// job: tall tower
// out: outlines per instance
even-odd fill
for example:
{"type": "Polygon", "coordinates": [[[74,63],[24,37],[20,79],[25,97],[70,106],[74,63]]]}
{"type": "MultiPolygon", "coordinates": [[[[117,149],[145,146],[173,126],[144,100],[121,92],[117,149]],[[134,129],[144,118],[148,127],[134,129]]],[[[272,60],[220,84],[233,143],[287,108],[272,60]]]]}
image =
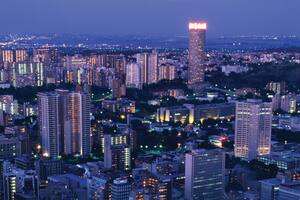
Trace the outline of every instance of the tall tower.
{"type": "Polygon", "coordinates": [[[250,160],[255,159],[257,155],[266,155],[270,153],[271,147],[271,128],[272,122],[272,103],[267,102],[263,102],[260,100],[249,99],[245,102],[237,102],[236,105],[235,138],[235,145],[234,152],[236,157],[240,157],[245,158],[250,160]]]}
{"type": "Polygon", "coordinates": [[[39,124],[40,134],[42,146],[42,150],[43,156],[48,157],[56,158],[58,157],[60,152],[59,147],[59,141],[60,143],[59,137],[60,133],[59,122],[59,117],[58,112],[59,114],[58,105],[58,95],[54,93],[39,93],[38,95],[39,117],[39,124]]]}
{"type": "Polygon", "coordinates": [[[42,148],[43,155],[46,157],[56,158],[61,154],[73,154],[77,153],[83,156],[88,156],[90,153],[90,129],[91,125],[90,118],[90,96],[88,93],[72,92],[65,90],[56,90],[55,92],[41,93],[38,94],[39,111],[39,124],[42,148]]]}
{"type": "Polygon", "coordinates": [[[69,94],[69,101],[68,105],[69,109],[69,120],[70,128],[69,126],[70,131],[69,138],[67,138],[67,141],[70,141],[70,146],[67,145],[66,149],[68,154],[80,153],[80,155],[85,157],[89,155],[91,150],[90,137],[90,130],[91,126],[90,117],[90,95],[86,93],[73,92],[69,94]]]}
{"type": "Polygon", "coordinates": [[[207,23],[203,22],[190,22],[189,25],[189,56],[188,77],[188,84],[189,88],[194,89],[196,89],[201,88],[201,84],[205,83],[204,82],[204,74],[205,68],[204,63],[205,55],[206,37],[207,23]]]}
{"type": "Polygon", "coordinates": [[[205,199],[214,200],[219,200],[224,199],[224,193],[225,159],[225,154],[220,150],[210,150],[198,149],[186,154],[185,161],[185,199],[201,200],[205,199]]]}

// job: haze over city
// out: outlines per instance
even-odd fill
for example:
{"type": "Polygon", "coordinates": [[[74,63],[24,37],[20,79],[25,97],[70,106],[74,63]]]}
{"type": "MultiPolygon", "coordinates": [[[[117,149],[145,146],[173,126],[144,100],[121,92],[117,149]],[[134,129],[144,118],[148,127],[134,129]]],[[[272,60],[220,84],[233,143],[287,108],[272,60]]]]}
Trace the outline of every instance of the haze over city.
{"type": "Polygon", "coordinates": [[[105,0],[12,0],[1,2],[0,25],[0,34],[20,33],[38,34],[60,33],[110,35],[165,35],[169,36],[178,35],[186,35],[187,31],[184,28],[190,20],[206,20],[209,24],[209,37],[223,36],[258,35],[300,35],[298,10],[300,6],[300,2],[295,0],[197,0],[105,0]]]}

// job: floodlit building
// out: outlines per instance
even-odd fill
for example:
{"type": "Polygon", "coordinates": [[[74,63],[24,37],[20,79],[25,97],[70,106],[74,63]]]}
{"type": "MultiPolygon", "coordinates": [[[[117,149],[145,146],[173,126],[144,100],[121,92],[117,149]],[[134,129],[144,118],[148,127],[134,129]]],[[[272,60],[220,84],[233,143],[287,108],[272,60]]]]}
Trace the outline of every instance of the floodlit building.
{"type": "Polygon", "coordinates": [[[266,155],[270,154],[271,148],[272,109],[272,104],[258,100],[249,99],[246,101],[236,103],[235,134],[235,145],[234,150],[235,156],[247,159],[253,159],[260,155],[266,155]]]}

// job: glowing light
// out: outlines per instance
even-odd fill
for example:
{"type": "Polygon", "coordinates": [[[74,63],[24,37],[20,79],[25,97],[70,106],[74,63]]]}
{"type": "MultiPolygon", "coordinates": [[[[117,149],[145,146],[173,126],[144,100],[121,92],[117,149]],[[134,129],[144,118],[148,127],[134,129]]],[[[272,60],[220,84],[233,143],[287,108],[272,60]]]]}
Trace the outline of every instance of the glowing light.
{"type": "Polygon", "coordinates": [[[207,23],[205,22],[190,22],[189,25],[189,30],[207,30],[207,23]]]}
{"type": "Polygon", "coordinates": [[[49,155],[46,151],[43,155],[45,157],[49,157],[49,155]]]}

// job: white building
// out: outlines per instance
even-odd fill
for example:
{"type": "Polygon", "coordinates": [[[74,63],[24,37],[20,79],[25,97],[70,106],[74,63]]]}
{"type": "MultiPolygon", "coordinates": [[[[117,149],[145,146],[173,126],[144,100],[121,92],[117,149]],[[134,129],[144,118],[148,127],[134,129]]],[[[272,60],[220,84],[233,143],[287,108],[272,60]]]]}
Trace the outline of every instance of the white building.
{"type": "Polygon", "coordinates": [[[271,136],[272,114],[272,104],[263,102],[260,100],[251,100],[249,99],[245,102],[236,102],[236,110],[235,133],[235,145],[234,152],[236,157],[240,157],[248,159],[254,159],[258,155],[266,155],[270,153],[271,147],[271,136]]]}
{"type": "Polygon", "coordinates": [[[238,65],[223,65],[225,66],[221,66],[222,72],[227,76],[231,73],[238,73],[236,74],[246,72],[248,71],[248,67],[246,67],[238,65]]]}

